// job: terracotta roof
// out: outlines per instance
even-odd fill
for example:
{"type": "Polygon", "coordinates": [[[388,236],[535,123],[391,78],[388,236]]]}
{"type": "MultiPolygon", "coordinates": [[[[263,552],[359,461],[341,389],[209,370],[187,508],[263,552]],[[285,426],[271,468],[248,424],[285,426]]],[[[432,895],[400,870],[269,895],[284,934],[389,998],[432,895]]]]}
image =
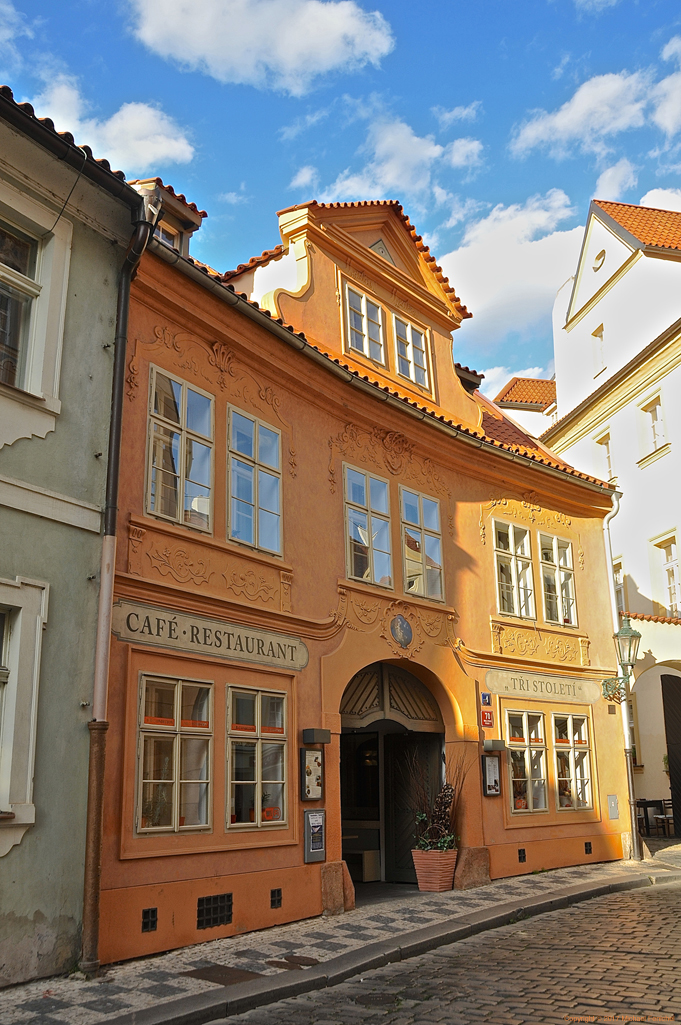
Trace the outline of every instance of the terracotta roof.
{"type": "Polygon", "coordinates": [[[674,625],[681,625],[681,618],[677,617],[669,617],[657,616],[639,613],[628,612],[624,613],[620,613],[620,617],[625,615],[633,619],[650,622],[660,623],[674,625]]]}
{"type": "Polygon", "coordinates": [[[259,266],[264,266],[271,261],[283,256],[285,251],[283,246],[280,244],[269,250],[264,250],[260,256],[250,258],[247,264],[239,264],[236,269],[225,272],[222,276],[223,282],[228,282],[238,276],[259,266]]]}
{"type": "Polygon", "coordinates": [[[556,387],[555,380],[524,378],[515,376],[504,386],[495,399],[495,403],[514,403],[526,405],[537,405],[543,410],[556,401],[556,387]]]}
{"type": "Polygon", "coordinates": [[[188,201],[184,194],[176,193],[172,185],[165,184],[160,177],[151,177],[153,178],[129,180],[130,186],[154,184],[164,189],[172,196],[189,209],[203,219],[209,216],[205,210],[199,210],[195,203],[188,201]]]}
{"type": "Polygon", "coordinates": [[[277,211],[277,216],[294,210],[307,208],[326,209],[338,209],[372,207],[388,207],[393,209],[396,214],[403,222],[410,235],[417,250],[446,294],[449,300],[464,320],[473,316],[461,302],[457,296],[454,288],[449,285],[449,280],[443,273],[435,258],[430,253],[429,247],[423,243],[422,236],[418,235],[408,216],[404,213],[402,205],[397,200],[369,200],[349,202],[321,203],[313,199],[309,202],[298,204],[277,211]]]}
{"type": "Polygon", "coordinates": [[[644,245],[668,249],[681,250],[681,212],[606,201],[594,200],[594,204],[601,209],[644,245]]]}

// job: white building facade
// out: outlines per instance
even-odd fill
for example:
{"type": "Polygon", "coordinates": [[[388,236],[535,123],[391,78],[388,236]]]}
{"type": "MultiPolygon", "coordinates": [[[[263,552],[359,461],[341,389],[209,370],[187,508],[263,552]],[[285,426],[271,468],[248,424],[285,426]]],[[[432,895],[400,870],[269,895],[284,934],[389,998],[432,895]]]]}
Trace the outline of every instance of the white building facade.
{"type": "Polygon", "coordinates": [[[681,596],[677,547],[681,540],[681,213],[610,202],[593,201],[591,205],[576,275],[559,290],[554,309],[554,340],[558,420],[544,432],[541,440],[580,470],[617,484],[622,506],[610,525],[616,609],[632,613],[632,625],[642,633],[630,708],[635,754],[635,787],[638,800],[673,800],[677,835],[681,833],[681,596]]]}

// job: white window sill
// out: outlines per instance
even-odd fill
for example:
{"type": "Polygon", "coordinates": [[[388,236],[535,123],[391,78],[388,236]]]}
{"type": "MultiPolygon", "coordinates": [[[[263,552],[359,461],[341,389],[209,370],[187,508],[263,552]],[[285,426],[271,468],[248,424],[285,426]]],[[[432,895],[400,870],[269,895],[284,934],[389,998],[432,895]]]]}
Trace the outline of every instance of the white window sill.
{"type": "Polygon", "coordinates": [[[666,443],[648,454],[641,459],[637,461],[638,467],[642,469],[669,453],[671,449],[671,442],[666,443]]]}

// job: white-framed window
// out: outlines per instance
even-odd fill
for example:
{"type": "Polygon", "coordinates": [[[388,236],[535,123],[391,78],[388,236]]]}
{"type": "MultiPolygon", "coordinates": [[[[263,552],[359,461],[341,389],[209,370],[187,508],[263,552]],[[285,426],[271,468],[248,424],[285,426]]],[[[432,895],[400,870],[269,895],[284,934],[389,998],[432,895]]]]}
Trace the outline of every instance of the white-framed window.
{"type": "Polygon", "coordinates": [[[556,806],[558,810],[578,810],[592,808],[591,770],[589,728],[588,718],[584,715],[566,715],[553,713],[553,721],[557,800],[556,806]]]}
{"type": "Polygon", "coordinates": [[[232,407],[229,412],[228,442],[229,460],[228,485],[229,537],[239,542],[277,554],[282,552],[281,495],[281,438],[279,432],[257,418],[232,407]]]}
{"type": "Polygon", "coordinates": [[[139,715],[138,831],[146,833],[177,832],[209,828],[211,824],[212,788],[213,689],[212,682],[147,675],[142,677],[139,715]]]}
{"type": "Polygon", "coordinates": [[[0,445],[11,444],[19,438],[34,435],[43,437],[54,428],[61,408],[59,393],[64,317],[67,297],[73,225],[66,215],[57,220],[58,213],[0,181],[0,445]]]}
{"type": "Polygon", "coordinates": [[[614,585],[616,602],[616,606],[618,613],[623,613],[626,609],[625,584],[623,569],[623,564],[621,560],[616,560],[613,564],[614,585]]]}
{"type": "Polygon", "coordinates": [[[385,364],[384,337],[384,320],[382,307],[352,286],[346,285],[348,326],[348,344],[350,349],[360,353],[381,364],[385,364]]]}
{"type": "Polygon", "coordinates": [[[38,251],[38,240],[0,220],[0,383],[23,389],[28,356],[28,344],[34,301],[39,296],[41,288],[36,279],[38,251]]]}
{"type": "Polygon", "coordinates": [[[232,686],[228,690],[228,808],[227,825],[231,828],[265,828],[285,825],[287,821],[287,701],[285,693],[232,686]]]}
{"type": "Polygon", "coordinates": [[[610,481],[614,479],[615,475],[613,467],[611,443],[611,437],[609,431],[595,440],[598,448],[601,466],[599,473],[605,481],[610,481]]]}
{"type": "Polygon", "coordinates": [[[47,623],[49,584],[16,576],[14,580],[0,579],[0,760],[0,812],[4,813],[0,818],[0,857],[6,855],[40,817],[41,812],[33,803],[34,766],[36,748],[42,640],[47,623]]]}
{"type": "Polygon", "coordinates": [[[511,813],[544,812],[548,811],[547,792],[547,743],[545,731],[544,714],[536,712],[508,710],[506,714],[506,736],[509,753],[508,761],[510,778],[511,813]]]}
{"type": "Polygon", "coordinates": [[[212,397],[167,372],[151,366],[149,425],[149,477],[147,502],[148,510],[152,515],[208,531],[212,530],[212,502],[214,413],[212,397]]]}
{"type": "Polygon", "coordinates": [[[681,605],[681,593],[679,583],[679,565],[676,535],[672,535],[657,543],[656,547],[660,554],[662,576],[664,591],[664,601],[669,616],[678,616],[681,605]]]}
{"type": "Polygon", "coordinates": [[[443,600],[443,580],[440,514],[439,502],[437,500],[401,487],[400,493],[404,583],[405,592],[443,600]]]}
{"type": "Polygon", "coordinates": [[[576,625],[576,616],[574,582],[574,569],[571,542],[555,536],[540,534],[541,567],[544,602],[544,614],[546,621],[568,625],[576,625]]]}
{"type": "Polygon", "coordinates": [[[665,445],[666,440],[661,398],[659,394],[641,407],[641,411],[643,415],[645,423],[645,450],[648,452],[656,451],[665,445]]]}
{"type": "Polygon", "coordinates": [[[389,587],[393,587],[391,545],[391,532],[388,481],[349,466],[345,466],[345,479],[346,554],[349,577],[389,587]]]}
{"type": "Polygon", "coordinates": [[[394,320],[395,337],[397,354],[397,367],[399,374],[409,379],[424,388],[428,388],[428,371],[426,349],[426,335],[424,331],[395,315],[394,320]]]}
{"type": "Polygon", "coordinates": [[[161,221],[155,229],[154,234],[158,239],[179,252],[181,248],[181,237],[180,232],[161,221]]]}
{"type": "Polygon", "coordinates": [[[530,531],[517,525],[495,521],[494,526],[495,550],[499,611],[510,614],[534,619],[535,613],[530,531]]]}

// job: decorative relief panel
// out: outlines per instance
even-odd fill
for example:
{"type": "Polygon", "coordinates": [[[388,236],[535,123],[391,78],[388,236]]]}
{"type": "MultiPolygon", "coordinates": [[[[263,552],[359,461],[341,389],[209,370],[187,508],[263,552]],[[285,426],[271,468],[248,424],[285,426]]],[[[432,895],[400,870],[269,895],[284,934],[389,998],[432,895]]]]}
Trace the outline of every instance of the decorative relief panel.
{"type": "Polygon", "coordinates": [[[157,325],[153,330],[154,339],[136,339],[132,347],[127,369],[126,382],[128,399],[133,401],[137,393],[139,369],[138,358],[139,346],[143,346],[145,354],[150,358],[156,353],[166,350],[171,356],[171,364],[180,375],[192,378],[199,387],[213,389],[217,386],[233,401],[241,402],[267,416],[273,415],[288,433],[289,445],[287,460],[290,474],[295,478],[297,471],[296,453],[293,442],[293,428],[283,415],[279,396],[271,386],[263,383],[247,367],[240,363],[229,346],[222,342],[205,343],[186,332],[171,332],[166,325],[157,325]]]}
{"type": "Polygon", "coordinates": [[[497,515],[510,517],[515,521],[525,522],[552,530],[556,530],[569,528],[572,521],[566,514],[552,510],[543,509],[539,502],[539,496],[534,492],[524,492],[521,497],[493,497],[485,504],[480,504],[479,531],[481,543],[486,545],[486,518],[489,513],[495,511],[497,515]]]}
{"type": "Polygon", "coordinates": [[[508,626],[502,623],[491,621],[491,650],[496,654],[535,658],[546,661],[554,661],[564,664],[574,664],[589,665],[589,638],[560,635],[546,630],[508,626]]]}
{"type": "Polygon", "coordinates": [[[184,585],[193,585],[201,590],[222,596],[226,600],[244,602],[274,611],[290,612],[293,573],[236,554],[232,551],[220,550],[217,546],[208,550],[202,545],[163,532],[130,524],[128,531],[128,572],[136,576],[169,580],[184,585]]]}
{"type": "Polygon", "coordinates": [[[335,493],[338,483],[334,459],[336,452],[347,458],[359,460],[369,464],[379,471],[402,476],[404,480],[415,482],[420,488],[427,484],[434,492],[450,498],[450,489],[430,458],[415,456],[413,443],[403,434],[378,427],[370,430],[348,422],[340,433],[328,440],[330,455],[328,468],[331,493],[335,493]]]}

